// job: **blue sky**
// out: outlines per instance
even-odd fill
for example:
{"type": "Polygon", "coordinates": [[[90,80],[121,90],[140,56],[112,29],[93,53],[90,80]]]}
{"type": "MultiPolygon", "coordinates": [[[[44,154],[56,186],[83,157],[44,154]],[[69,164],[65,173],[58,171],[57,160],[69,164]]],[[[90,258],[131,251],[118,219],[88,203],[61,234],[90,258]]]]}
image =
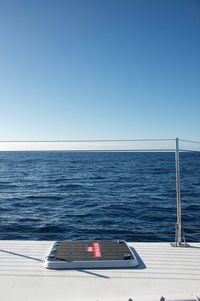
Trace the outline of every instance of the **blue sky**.
{"type": "Polygon", "coordinates": [[[200,1],[195,0],[55,0],[0,0],[0,140],[81,139],[118,139],[171,138],[178,137],[200,141],[200,1]]]}

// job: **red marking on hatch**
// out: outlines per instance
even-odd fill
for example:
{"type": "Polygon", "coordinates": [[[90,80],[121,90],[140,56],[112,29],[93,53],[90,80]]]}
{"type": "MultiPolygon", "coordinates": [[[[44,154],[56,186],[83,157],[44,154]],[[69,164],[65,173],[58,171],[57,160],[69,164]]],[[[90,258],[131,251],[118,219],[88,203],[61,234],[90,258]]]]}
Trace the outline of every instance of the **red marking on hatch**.
{"type": "Polygon", "coordinates": [[[87,247],[87,252],[93,252],[93,247],[87,247]]]}
{"type": "Polygon", "coordinates": [[[95,242],[97,243],[93,243],[94,256],[95,258],[99,258],[102,257],[102,256],[99,243],[95,242]]]}

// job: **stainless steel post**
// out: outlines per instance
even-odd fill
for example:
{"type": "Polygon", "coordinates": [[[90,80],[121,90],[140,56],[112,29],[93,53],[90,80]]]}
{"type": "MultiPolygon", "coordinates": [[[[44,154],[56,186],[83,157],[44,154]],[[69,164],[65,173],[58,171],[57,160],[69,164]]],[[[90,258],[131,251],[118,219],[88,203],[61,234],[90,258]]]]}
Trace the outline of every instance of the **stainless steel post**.
{"type": "Polygon", "coordinates": [[[181,212],[181,201],[180,184],[180,170],[179,153],[179,140],[180,139],[176,138],[176,150],[175,154],[176,160],[176,187],[177,205],[177,225],[176,232],[177,230],[176,237],[176,246],[181,246],[182,242],[182,229],[181,212]]]}
{"type": "Polygon", "coordinates": [[[185,238],[183,234],[183,230],[181,212],[181,197],[180,178],[180,171],[179,152],[179,140],[180,139],[176,138],[176,148],[175,152],[176,168],[176,189],[177,207],[177,221],[176,226],[175,243],[173,243],[170,245],[177,247],[189,247],[189,244],[186,243],[185,238]]]}

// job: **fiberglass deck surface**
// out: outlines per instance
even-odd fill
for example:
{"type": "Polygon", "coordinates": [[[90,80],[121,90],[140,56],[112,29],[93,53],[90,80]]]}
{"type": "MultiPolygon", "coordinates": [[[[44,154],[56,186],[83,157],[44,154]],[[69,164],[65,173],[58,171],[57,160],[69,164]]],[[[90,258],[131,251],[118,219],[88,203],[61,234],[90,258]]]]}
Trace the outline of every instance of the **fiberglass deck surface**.
{"type": "Polygon", "coordinates": [[[128,301],[129,297],[135,300],[159,300],[160,295],[174,295],[174,296],[195,294],[200,296],[200,243],[192,243],[190,248],[172,248],[169,243],[129,243],[130,246],[134,248],[139,257],[139,266],[133,269],[107,270],[49,270],[43,267],[44,260],[53,242],[45,241],[0,241],[0,293],[2,301],[12,300],[21,301],[38,300],[36,301],[84,300],[105,301],[110,300],[117,301],[123,300],[128,301]]]}

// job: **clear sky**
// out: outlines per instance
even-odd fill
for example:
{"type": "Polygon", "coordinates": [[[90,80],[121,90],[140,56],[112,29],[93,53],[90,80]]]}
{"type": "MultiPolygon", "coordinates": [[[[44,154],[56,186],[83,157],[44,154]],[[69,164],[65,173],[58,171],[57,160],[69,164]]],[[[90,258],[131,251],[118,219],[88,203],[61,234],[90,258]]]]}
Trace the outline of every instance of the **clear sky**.
{"type": "Polygon", "coordinates": [[[29,0],[0,0],[0,140],[63,139],[105,139],[172,138],[176,137],[200,140],[200,0],[29,0]]]}

